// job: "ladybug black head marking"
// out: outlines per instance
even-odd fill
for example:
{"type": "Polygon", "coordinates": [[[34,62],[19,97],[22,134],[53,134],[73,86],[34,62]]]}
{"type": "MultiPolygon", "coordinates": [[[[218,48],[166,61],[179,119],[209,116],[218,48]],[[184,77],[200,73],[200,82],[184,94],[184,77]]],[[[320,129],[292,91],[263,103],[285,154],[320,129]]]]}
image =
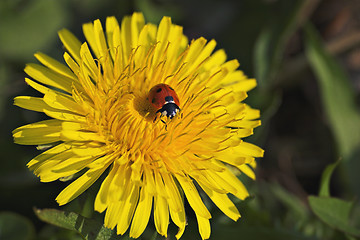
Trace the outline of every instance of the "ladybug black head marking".
{"type": "Polygon", "coordinates": [[[165,99],[166,102],[174,102],[174,100],[172,96],[166,96],[165,99]]]}

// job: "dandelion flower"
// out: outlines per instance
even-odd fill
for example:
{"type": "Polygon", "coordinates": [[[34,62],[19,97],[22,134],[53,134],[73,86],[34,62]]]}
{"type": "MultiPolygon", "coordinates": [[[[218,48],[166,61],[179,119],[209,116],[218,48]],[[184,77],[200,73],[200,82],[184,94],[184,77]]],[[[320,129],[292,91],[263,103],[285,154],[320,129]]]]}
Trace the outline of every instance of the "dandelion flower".
{"type": "Polygon", "coordinates": [[[71,33],[65,29],[59,31],[59,36],[66,50],[63,54],[66,65],[42,53],[34,54],[41,64],[28,64],[24,71],[31,77],[26,79],[26,83],[41,93],[44,97],[19,96],[14,99],[14,104],[26,109],[45,113],[50,119],[19,127],[13,131],[14,140],[17,144],[47,146],[45,150],[28,163],[28,167],[45,183],[78,175],[55,199],[61,205],[67,204],[85,191],[104,173],[104,178],[95,200],[94,207],[97,212],[105,212],[104,225],[112,229],[116,227],[117,234],[123,234],[129,230],[130,237],[137,238],[142,234],[148,223],[152,211],[156,231],[166,237],[170,220],[178,227],[177,239],[183,234],[186,224],[184,201],[188,201],[196,216],[200,235],[204,240],[210,237],[210,214],[198,192],[203,191],[225,215],[234,220],[239,218],[240,214],[228,195],[231,194],[240,199],[244,199],[250,194],[230,168],[234,167],[254,180],[255,158],[264,156],[262,149],[241,139],[254,133],[252,129],[260,125],[258,111],[241,102],[247,97],[246,92],[257,86],[255,79],[249,79],[238,69],[239,63],[235,60],[227,61],[224,50],[213,51],[217,42],[199,38],[189,43],[182,31],[182,27],[172,23],[170,17],[164,17],[158,26],[145,22],[141,12],[124,18],[120,25],[114,17],[107,17],[104,31],[100,20],[82,25],[86,40],[83,44],[71,33]],[[149,89],[161,83],[171,86],[177,94],[181,111],[172,118],[156,118],[156,111],[148,99],[149,89]]]}

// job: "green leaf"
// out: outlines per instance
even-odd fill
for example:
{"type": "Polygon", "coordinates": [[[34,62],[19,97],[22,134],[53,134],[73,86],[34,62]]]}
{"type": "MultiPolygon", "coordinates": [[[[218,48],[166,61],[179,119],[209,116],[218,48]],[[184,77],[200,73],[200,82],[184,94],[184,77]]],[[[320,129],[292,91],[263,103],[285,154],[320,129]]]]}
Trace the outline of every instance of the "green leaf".
{"type": "Polygon", "coordinates": [[[75,213],[71,212],[62,211],[54,209],[44,209],[42,210],[38,209],[34,209],[35,213],[41,220],[59,227],[75,231],[81,235],[84,239],[95,240],[108,240],[123,239],[121,240],[129,239],[128,237],[124,237],[120,238],[120,237],[116,235],[116,232],[103,226],[103,224],[96,221],[92,219],[86,218],[82,216],[75,213]]]}
{"type": "Polygon", "coordinates": [[[325,197],[319,197],[311,196],[308,198],[311,209],[322,221],[334,228],[354,236],[360,236],[360,229],[357,229],[349,224],[349,219],[351,208],[352,210],[353,203],[339,199],[335,198],[325,197]]]}
{"type": "Polygon", "coordinates": [[[306,39],[306,54],[311,64],[310,64],[317,77],[319,83],[322,96],[322,100],[332,129],[336,139],[340,155],[344,158],[347,162],[360,146],[360,116],[355,103],[355,94],[348,78],[341,67],[339,65],[325,50],[321,41],[313,26],[309,24],[305,27],[306,39]]]}
{"type": "Polygon", "coordinates": [[[319,194],[319,196],[325,197],[329,197],[330,195],[330,180],[334,170],[338,165],[340,162],[340,160],[336,162],[328,165],[323,172],[321,179],[319,194]]]}
{"type": "Polygon", "coordinates": [[[35,231],[34,227],[30,221],[26,218],[18,214],[10,212],[0,212],[0,239],[13,240],[17,240],[21,239],[24,240],[33,239],[34,237],[35,231]]]}
{"type": "Polygon", "coordinates": [[[314,72],[317,77],[324,107],[330,127],[331,127],[340,157],[344,159],[343,163],[347,172],[344,177],[357,195],[360,196],[360,189],[358,185],[360,178],[358,171],[360,167],[360,114],[356,105],[356,99],[354,90],[349,80],[344,71],[335,60],[324,48],[321,40],[313,26],[309,24],[305,29],[305,35],[306,55],[314,72]]]}
{"type": "Polygon", "coordinates": [[[304,221],[306,220],[308,216],[308,212],[306,207],[302,201],[297,197],[289,192],[288,192],[279,185],[275,184],[274,184],[269,185],[269,186],[274,195],[288,208],[290,213],[293,213],[296,217],[298,221],[304,221]]]}
{"type": "MultiPolygon", "coordinates": [[[[310,14],[309,15],[309,10],[313,9],[319,1],[311,0],[289,1],[286,0],[282,1],[278,1],[274,6],[277,10],[278,15],[270,16],[267,24],[263,28],[255,44],[254,56],[255,76],[259,83],[259,87],[269,87],[269,85],[274,84],[274,80],[280,68],[282,59],[286,44],[291,36],[310,14]],[[278,9],[284,9],[283,11],[279,11],[278,9]]],[[[270,8],[268,12],[272,12],[270,8]]]]}
{"type": "MultiPolygon", "coordinates": [[[[281,226],[277,220],[275,215],[273,220],[276,226],[269,226],[258,222],[249,224],[248,218],[244,218],[240,219],[236,222],[228,221],[230,222],[223,222],[217,218],[211,219],[211,240],[265,240],[316,240],[312,237],[308,237],[292,228],[281,226]]],[[[184,234],[181,238],[181,240],[188,240],[201,239],[199,233],[196,220],[192,218],[188,218],[188,223],[185,230],[184,234]]],[[[168,239],[175,239],[172,234],[169,234],[168,239]]],[[[157,238],[157,240],[164,239],[166,238],[157,238]]]]}

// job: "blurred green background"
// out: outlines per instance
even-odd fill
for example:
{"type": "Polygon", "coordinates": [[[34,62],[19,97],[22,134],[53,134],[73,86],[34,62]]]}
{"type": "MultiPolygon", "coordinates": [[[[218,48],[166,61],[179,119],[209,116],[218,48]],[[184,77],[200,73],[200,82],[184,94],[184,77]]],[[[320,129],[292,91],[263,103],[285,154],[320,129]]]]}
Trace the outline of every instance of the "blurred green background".
{"type": "MultiPolygon", "coordinates": [[[[33,208],[54,208],[67,211],[73,211],[102,222],[102,216],[91,211],[96,185],[76,200],[64,207],[58,207],[55,201],[56,195],[67,185],[61,182],[41,183],[26,167],[26,163],[39,153],[34,147],[13,145],[11,131],[17,127],[43,119],[43,115],[12,106],[14,96],[22,95],[40,96],[37,92],[29,88],[24,82],[25,74],[23,70],[26,63],[35,62],[34,53],[41,51],[61,61],[64,50],[56,32],[65,27],[72,31],[83,42],[82,24],[99,18],[104,23],[107,16],[115,15],[120,22],[122,17],[136,11],[143,12],[147,21],[157,24],[164,15],[171,16],[174,23],[184,26],[184,31],[189,39],[203,37],[216,40],[219,48],[224,48],[230,59],[237,58],[241,64],[240,68],[250,77],[258,79],[258,88],[250,92],[246,102],[262,111],[262,124],[248,140],[265,148],[265,157],[258,160],[257,181],[253,182],[244,178],[252,196],[244,202],[236,202],[243,216],[236,224],[230,221],[209,203],[213,215],[211,239],[341,239],[357,239],[360,235],[360,211],[359,207],[360,185],[360,117],[359,110],[360,94],[360,1],[356,0],[201,0],[197,1],[185,0],[101,0],[0,0],[0,146],[1,150],[0,171],[0,239],[119,239],[113,235],[109,238],[83,234],[92,230],[73,227],[64,227],[75,231],[67,230],[48,224],[45,215],[38,214],[45,222],[38,219],[33,208]],[[338,161],[338,165],[331,165],[324,173],[325,167],[338,161]]],[[[199,239],[193,214],[188,210],[189,224],[182,239],[199,239]]],[[[151,220],[142,239],[163,239],[154,233],[154,226],[151,220]]],[[[175,226],[170,225],[170,239],[174,239],[175,226]]]]}

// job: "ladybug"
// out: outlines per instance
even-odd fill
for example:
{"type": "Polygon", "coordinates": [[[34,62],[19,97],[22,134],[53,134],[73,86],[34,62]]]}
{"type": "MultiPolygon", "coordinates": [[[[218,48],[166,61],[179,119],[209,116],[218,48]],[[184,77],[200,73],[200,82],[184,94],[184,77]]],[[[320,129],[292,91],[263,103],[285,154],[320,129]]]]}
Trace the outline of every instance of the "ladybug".
{"type": "MultiPolygon", "coordinates": [[[[148,99],[151,105],[156,109],[157,109],[156,114],[161,112],[161,116],[165,116],[170,118],[171,119],[180,111],[179,104],[179,99],[176,93],[173,88],[166,84],[158,84],[151,88],[149,92],[148,99]]],[[[154,120],[155,122],[156,118],[156,116],[154,120]]]]}

